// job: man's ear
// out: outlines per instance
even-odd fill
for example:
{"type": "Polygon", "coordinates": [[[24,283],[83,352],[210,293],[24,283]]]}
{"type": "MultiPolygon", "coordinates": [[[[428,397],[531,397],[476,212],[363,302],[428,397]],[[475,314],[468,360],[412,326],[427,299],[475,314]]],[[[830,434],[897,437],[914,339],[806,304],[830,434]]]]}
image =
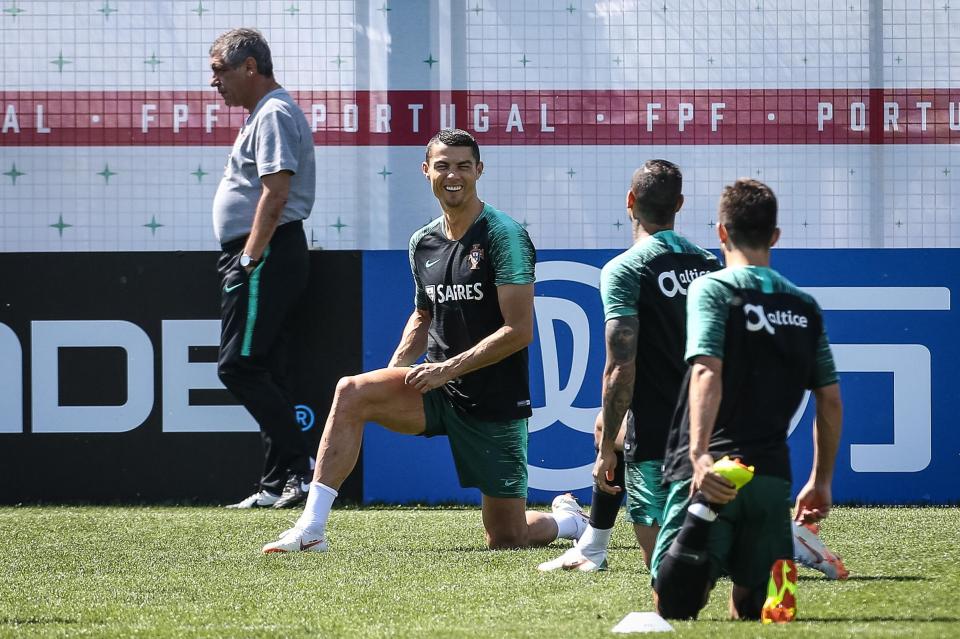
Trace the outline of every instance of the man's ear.
{"type": "Polygon", "coordinates": [[[726,246],[728,242],[729,238],[728,231],[723,223],[718,222],[716,226],[718,238],[719,238],[721,245],[726,246]]]}
{"type": "Polygon", "coordinates": [[[626,207],[628,215],[628,219],[634,220],[634,207],[636,203],[636,197],[632,189],[628,191],[626,197],[626,207]]]}

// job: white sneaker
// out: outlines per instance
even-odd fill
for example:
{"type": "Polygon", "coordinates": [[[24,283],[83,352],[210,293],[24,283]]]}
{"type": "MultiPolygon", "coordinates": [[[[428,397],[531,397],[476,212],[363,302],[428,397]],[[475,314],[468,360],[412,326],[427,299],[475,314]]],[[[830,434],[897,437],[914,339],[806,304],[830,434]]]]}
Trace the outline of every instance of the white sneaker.
{"type": "Polygon", "coordinates": [[[816,524],[802,524],[794,521],[792,528],[793,532],[794,552],[797,561],[805,566],[819,571],[830,579],[839,580],[844,580],[848,578],[849,574],[840,557],[831,551],[818,536],[819,529],[816,524]]]}
{"type": "Polygon", "coordinates": [[[574,541],[579,540],[589,524],[589,518],[583,511],[581,507],[571,493],[565,493],[555,497],[552,502],[551,509],[554,514],[563,513],[568,513],[576,517],[577,527],[575,536],[573,537],[574,541]]]}
{"type": "Polygon", "coordinates": [[[297,552],[324,552],[328,550],[328,544],[323,536],[317,536],[297,527],[294,527],[282,532],[278,540],[267,544],[263,546],[262,550],[263,554],[297,552]]]}
{"type": "Polygon", "coordinates": [[[572,547],[555,559],[544,562],[538,565],[538,570],[542,572],[549,572],[559,570],[569,571],[592,572],[603,571],[607,569],[607,563],[605,558],[599,565],[583,556],[578,548],[572,547]]]}
{"type": "Polygon", "coordinates": [[[279,500],[280,496],[262,490],[246,498],[238,503],[227,505],[226,508],[233,509],[241,509],[264,508],[271,507],[279,500]]]}

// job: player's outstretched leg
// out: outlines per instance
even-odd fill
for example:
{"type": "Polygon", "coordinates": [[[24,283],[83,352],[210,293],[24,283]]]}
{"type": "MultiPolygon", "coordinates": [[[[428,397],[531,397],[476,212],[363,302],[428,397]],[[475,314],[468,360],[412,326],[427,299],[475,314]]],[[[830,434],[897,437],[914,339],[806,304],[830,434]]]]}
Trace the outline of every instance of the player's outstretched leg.
{"type": "Polygon", "coordinates": [[[303,512],[293,527],[281,534],[276,541],[266,544],[261,551],[265,553],[276,553],[327,550],[326,525],[337,491],[356,464],[361,444],[364,424],[369,421],[378,423],[393,431],[408,434],[418,434],[424,431],[425,423],[423,397],[419,391],[405,383],[407,368],[387,368],[341,379],[337,387],[318,450],[314,476],[303,512]]]}
{"type": "MultiPolygon", "coordinates": [[[[537,569],[545,572],[557,570],[576,570],[584,572],[602,571],[607,569],[607,549],[618,512],[622,504],[625,490],[612,495],[593,487],[589,524],[575,545],[557,558],[540,564],[537,569]]],[[[622,452],[616,452],[617,463],[613,485],[625,488],[624,458],[622,452]]]]}

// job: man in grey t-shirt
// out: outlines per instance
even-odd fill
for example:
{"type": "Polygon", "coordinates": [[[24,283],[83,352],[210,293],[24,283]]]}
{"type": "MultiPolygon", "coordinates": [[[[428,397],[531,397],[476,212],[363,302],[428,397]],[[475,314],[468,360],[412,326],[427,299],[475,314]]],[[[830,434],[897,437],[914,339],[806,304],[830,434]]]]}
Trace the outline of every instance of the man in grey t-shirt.
{"type": "Polygon", "coordinates": [[[234,29],[219,36],[210,48],[211,85],[217,89],[228,106],[241,106],[250,112],[232,148],[213,205],[213,227],[222,250],[217,267],[221,276],[221,340],[218,365],[219,378],[255,418],[261,428],[265,459],[258,491],[230,508],[288,507],[305,500],[311,468],[309,444],[301,432],[283,382],[283,363],[291,312],[307,286],[308,256],[302,221],[311,213],[315,191],[315,161],[312,134],[302,111],[274,78],[270,50],[261,33],[251,29],[234,29]]]}

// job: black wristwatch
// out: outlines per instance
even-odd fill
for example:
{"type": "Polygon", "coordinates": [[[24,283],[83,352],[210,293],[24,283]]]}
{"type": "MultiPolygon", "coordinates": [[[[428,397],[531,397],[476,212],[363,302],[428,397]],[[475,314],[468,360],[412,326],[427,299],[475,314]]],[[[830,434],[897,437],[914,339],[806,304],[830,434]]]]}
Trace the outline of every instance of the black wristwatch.
{"type": "Polygon", "coordinates": [[[246,253],[242,253],[239,259],[239,265],[244,268],[246,268],[251,266],[255,267],[260,261],[259,259],[255,259],[246,253]]]}

